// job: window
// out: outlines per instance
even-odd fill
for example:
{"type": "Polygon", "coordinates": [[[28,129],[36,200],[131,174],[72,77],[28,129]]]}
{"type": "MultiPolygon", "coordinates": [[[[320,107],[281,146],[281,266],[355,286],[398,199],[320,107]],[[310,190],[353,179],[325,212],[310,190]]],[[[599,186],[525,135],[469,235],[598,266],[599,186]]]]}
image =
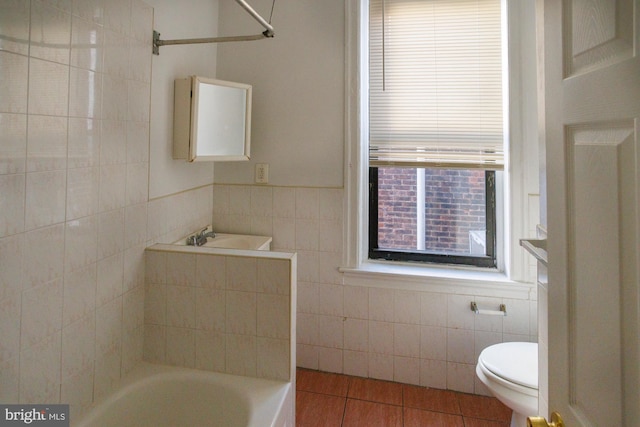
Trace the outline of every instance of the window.
{"type": "Polygon", "coordinates": [[[369,259],[434,262],[491,267],[496,267],[496,177],[504,166],[503,107],[502,19],[501,0],[369,0],[369,259]]]}

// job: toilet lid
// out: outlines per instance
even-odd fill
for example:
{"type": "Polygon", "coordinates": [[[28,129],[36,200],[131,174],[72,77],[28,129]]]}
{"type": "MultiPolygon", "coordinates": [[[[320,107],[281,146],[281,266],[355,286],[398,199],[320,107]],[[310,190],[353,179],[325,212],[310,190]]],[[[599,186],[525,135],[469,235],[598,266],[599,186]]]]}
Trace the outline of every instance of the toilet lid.
{"type": "Polygon", "coordinates": [[[538,343],[514,342],[493,345],[484,349],[479,356],[479,362],[483,364],[490,372],[510,382],[534,389],[538,389],[538,343]]]}

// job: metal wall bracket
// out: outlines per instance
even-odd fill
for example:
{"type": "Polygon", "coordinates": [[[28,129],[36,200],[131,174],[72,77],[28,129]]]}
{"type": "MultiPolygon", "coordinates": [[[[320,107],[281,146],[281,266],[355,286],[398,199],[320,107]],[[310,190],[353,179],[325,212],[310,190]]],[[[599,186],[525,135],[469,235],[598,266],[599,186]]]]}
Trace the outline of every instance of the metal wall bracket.
{"type": "Polygon", "coordinates": [[[507,312],[506,305],[504,304],[500,304],[498,308],[498,310],[480,309],[475,301],[470,302],[470,310],[476,314],[488,315],[492,315],[507,316],[507,312]]]}
{"type": "Polygon", "coordinates": [[[213,43],[233,42],[240,41],[249,41],[260,40],[267,37],[273,37],[273,33],[270,35],[265,34],[267,31],[261,34],[254,35],[221,37],[185,39],[167,40],[160,40],[160,33],[154,30],[153,33],[153,54],[159,55],[159,47],[167,45],[190,44],[213,43]]]}
{"type": "Polygon", "coordinates": [[[152,53],[155,55],[159,55],[160,39],[160,33],[154,30],[153,31],[153,48],[152,53]]]}

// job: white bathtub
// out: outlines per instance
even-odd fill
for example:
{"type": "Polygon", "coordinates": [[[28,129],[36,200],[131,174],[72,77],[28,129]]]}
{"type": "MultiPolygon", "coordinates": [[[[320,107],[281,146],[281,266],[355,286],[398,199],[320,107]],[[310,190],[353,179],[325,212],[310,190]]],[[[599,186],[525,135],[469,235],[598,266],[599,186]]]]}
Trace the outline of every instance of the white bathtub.
{"type": "Polygon", "coordinates": [[[76,421],[71,413],[71,425],[75,427],[202,427],[209,426],[232,427],[261,427],[292,426],[293,401],[290,383],[238,376],[190,369],[151,364],[144,362],[125,378],[116,390],[93,404],[89,412],[76,421]]]}

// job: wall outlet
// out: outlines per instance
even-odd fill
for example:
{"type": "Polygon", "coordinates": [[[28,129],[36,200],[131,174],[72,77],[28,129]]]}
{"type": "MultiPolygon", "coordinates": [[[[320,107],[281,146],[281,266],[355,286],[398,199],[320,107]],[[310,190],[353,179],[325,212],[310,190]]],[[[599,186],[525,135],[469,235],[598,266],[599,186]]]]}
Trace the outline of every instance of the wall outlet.
{"type": "Polygon", "coordinates": [[[255,165],[255,182],[258,183],[264,184],[268,183],[269,179],[269,164],[260,163],[255,165]]]}

